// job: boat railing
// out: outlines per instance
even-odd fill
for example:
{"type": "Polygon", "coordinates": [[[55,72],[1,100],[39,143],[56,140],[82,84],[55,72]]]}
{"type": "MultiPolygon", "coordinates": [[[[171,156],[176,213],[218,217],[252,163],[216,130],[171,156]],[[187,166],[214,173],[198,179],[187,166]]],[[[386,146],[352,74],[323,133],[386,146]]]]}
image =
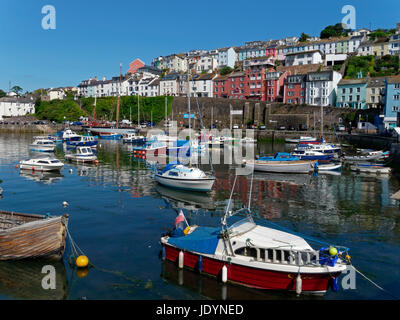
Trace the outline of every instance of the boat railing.
{"type": "Polygon", "coordinates": [[[276,248],[268,248],[248,247],[244,247],[242,252],[235,252],[236,254],[253,257],[257,261],[268,263],[279,264],[293,265],[300,266],[321,266],[320,252],[316,250],[299,250],[276,248]]]}

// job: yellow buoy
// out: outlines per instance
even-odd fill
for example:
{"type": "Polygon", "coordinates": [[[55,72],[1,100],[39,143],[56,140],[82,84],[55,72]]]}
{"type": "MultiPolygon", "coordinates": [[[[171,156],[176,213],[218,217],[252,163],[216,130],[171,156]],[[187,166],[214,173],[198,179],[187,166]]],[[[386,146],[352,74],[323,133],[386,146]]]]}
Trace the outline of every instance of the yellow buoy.
{"type": "Polygon", "coordinates": [[[345,257],[346,260],[350,261],[351,260],[351,256],[347,254],[345,257]]]}
{"type": "Polygon", "coordinates": [[[330,247],[329,250],[329,254],[332,256],[336,256],[337,254],[337,249],[334,247],[330,247]]]}
{"type": "Polygon", "coordinates": [[[86,256],[82,255],[78,257],[77,257],[76,261],[76,265],[80,268],[84,268],[88,266],[89,262],[89,260],[86,256]]]}

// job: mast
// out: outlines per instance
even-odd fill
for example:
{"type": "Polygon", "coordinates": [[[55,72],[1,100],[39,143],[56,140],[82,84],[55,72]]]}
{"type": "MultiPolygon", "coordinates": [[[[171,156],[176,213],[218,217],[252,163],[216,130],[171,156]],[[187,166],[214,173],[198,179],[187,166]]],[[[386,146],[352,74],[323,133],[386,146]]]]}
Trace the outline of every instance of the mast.
{"type": "Polygon", "coordinates": [[[165,97],[165,123],[167,123],[167,97],[165,97]]]}
{"type": "Polygon", "coordinates": [[[140,117],[139,102],[139,91],[138,93],[138,126],[140,126],[140,117]]]}
{"type": "Polygon", "coordinates": [[[92,123],[96,122],[95,121],[96,108],[97,100],[97,96],[95,93],[95,97],[94,106],[93,113],[92,117],[93,117],[92,123]]]}
{"type": "Polygon", "coordinates": [[[120,102],[121,86],[122,69],[122,61],[120,64],[120,77],[119,81],[118,98],[117,103],[116,120],[116,128],[118,128],[119,124],[119,114],[120,102]]]}
{"type": "Polygon", "coordinates": [[[189,127],[189,140],[191,140],[191,119],[190,102],[190,90],[189,73],[189,62],[187,68],[188,68],[187,75],[187,88],[188,106],[188,113],[189,123],[188,121],[189,127]]]}
{"type": "Polygon", "coordinates": [[[321,104],[321,137],[323,137],[323,107],[321,104]]]}

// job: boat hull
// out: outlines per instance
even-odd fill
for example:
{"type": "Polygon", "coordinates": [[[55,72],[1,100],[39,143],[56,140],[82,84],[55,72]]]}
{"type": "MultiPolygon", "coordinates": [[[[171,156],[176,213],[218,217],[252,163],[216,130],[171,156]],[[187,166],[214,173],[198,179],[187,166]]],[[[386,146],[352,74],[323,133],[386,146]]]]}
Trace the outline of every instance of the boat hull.
{"type": "MultiPolygon", "coordinates": [[[[208,256],[202,255],[201,272],[220,278],[222,273],[222,268],[225,264],[227,268],[227,279],[228,281],[249,287],[268,290],[275,290],[296,291],[296,281],[297,273],[278,272],[276,271],[251,267],[232,263],[228,263],[208,256]]],[[[339,276],[341,272],[335,273],[328,273],[304,274],[301,273],[302,281],[302,291],[312,293],[325,293],[329,288],[331,283],[331,279],[339,276]]],[[[195,270],[199,270],[199,259],[200,255],[192,252],[184,251],[183,266],[195,270]]],[[[164,242],[165,256],[166,259],[173,262],[178,262],[180,249],[172,246],[164,242]]]]}
{"type": "Polygon", "coordinates": [[[53,152],[55,150],[55,146],[42,146],[34,145],[30,145],[30,149],[31,151],[44,152],[53,152]]]}
{"type": "Polygon", "coordinates": [[[278,161],[252,162],[246,163],[246,167],[250,168],[250,169],[254,168],[255,171],[271,172],[282,173],[308,173],[313,170],[315,161],[304,161],[278,161]]]}
{"type": "Polygon", "coordinates": [[[62,258],[65,248],[66,231],[68,222],[68,215],[49,218],[39,215],[30,215],[0,211],[0,260],[17,260],[21,259],[45,257],[58,259],[62,258]],[[10,228],[11,221],[19,221],[23,224],[10,228]]]}
{"type": "Polygon", "coordinates": [[[85,156],[69,155],[65,155],[65,159],[70,161],[82,163],[84,162],[88,163],[92,163],[97,161],[97,156],[85,156]]]}
{"type": "Polygon", "coordinates": [[[24,170],[41,171],[60,171],[64,166],[64,164],[55,165],[51,166],[41,165],[25,163],[20,163],[20,169],[24,170]]]}
{"type": "Polygon", "coordinates": [[[156,173],[154,177],[157,182],[161,184],[172,188],[192,191],[207,192],[211,190],[213,185],[215,181],[215,178],[193,179],[180,179],[174,178],[164,177],[156,173]]]}

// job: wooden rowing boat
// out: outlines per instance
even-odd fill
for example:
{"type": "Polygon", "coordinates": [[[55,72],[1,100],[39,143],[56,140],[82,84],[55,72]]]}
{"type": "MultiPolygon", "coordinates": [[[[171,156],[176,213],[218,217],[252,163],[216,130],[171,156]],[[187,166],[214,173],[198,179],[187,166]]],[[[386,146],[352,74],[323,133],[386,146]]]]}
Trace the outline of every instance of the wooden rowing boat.
{"type": "Polygon", "coordinates": [[[61,259],[65,249],[65,242],[67,230],[68,218],[67,214],[55,217],[49,217],[45,215],[16,213],[0,210],[0,260],[16,260],[30,258],[35,258],[44,257],[56,259],[61,259]]]}

